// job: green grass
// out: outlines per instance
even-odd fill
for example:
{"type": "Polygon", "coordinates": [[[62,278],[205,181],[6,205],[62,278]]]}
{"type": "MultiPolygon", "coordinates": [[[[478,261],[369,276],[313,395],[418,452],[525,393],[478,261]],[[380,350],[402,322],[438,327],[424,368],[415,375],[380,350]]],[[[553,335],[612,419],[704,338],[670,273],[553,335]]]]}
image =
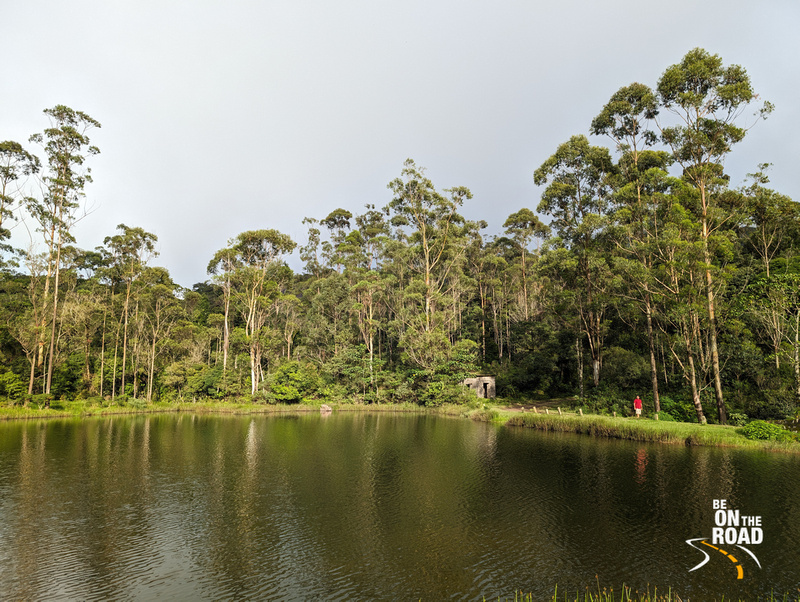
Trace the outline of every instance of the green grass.
{"type": "MultiPolygon", "coordinates": [[[[656,587],[651,591],[650,586],[644,591],[634,590],[630,587],[623,584],[619,590],[615,591],[614,588],[601,587],[598,579],[597,584],[592,587],[586,586],[584,591],[577,591],[573,593],[565,593],[555,586],[553,596],[546,599],[552,602],[682,602],[690,599],[681,597],[670,589],[661,592],[656,587]]],[[[771,593],[768,598],[763,598],[764,602],[800,602],[800,597],[792,597],[787,593],[782,596],[771,593]]],[[[544,598],[534,598],[533,594],[518,590],[514,595],[513,602],[536,602],[544,598]]],[[[717,602],[734,601],[725,597],[709,597],[703,593],[703,599],[717,602]]],[[[511,598],[505,598],[503,602],[512,602],[511,598]]],[[[501,602],[499,596],[496,601],[501,602]]],[[[744,602],[740,598],[737,602],[744,602]]]]}
{"type": "Polygon", "coordinates": [[[569,432],[600,437],[623,439],[635,441],[706,446],[729,447],[744,447],[754,449],[800,453],[800,444],[792,442],[758,441],[748,439],[741,434],[736,427],[717,425],[702,425],[690,423],[659,421],[647,418],[612,417],[603,415],[575,415],[539,414],[531,412],[512,412],[499,409],[497,421],[507,426],[519,426],[552,432],[569,432]]]}
{"type": "MultiPolygon", "coordinates": [[[[661,421],[645,418],[612,417],[604,415],[550,414],[510,411],[500,406],[490,406],[480,403],[461,405],[444,405],[432,409],[413,404],[370,404],[330,403],[334,410],[341,412],[389,412],[418,413],[465,417],[476,421],[489,422],[505,426],[518,426],[552,432],[568,432],[603,437],[645,442],[725,447],[740,447],[768,451],[800,453],[800,443],[793,441],[763,441],[747,439],[736,427],[661,421]]],[[[181,412],[243,414],[269,414],[318,412],[320,403],[292,404],[267,404],[244,401],[159,402],[147,404],[142,400],[131,400],[121,404],[95,398],[88,400],[52,400],[50,409],[42,407],[43,399],[26,407],[0,403],[0,420],[66,417],[102,416],[107,415],[181,412]]]]}
{"type": "MultiPolygon", "coordinates": [[[[237,414],[274,414],[318,412],[322,401],[302,404],[274,404],[254,403],[247,401],[201,401],[159,402],[147,403],[143,400],[111,401],[95,398],[88,400],[51,400],[51,408],[45,408],[43,397],[26,407],[0,402],[0,420],[100,416],[111,415],[183,412],[237,414]]],[[[428,408],[411,403],[395,404],[379,404],[327,403],[335,410],[341,412],[375,412],[432,414],[455,416],[466,416],[474,408],[461,405],[445,405],[434,408],[428,408]]]]}

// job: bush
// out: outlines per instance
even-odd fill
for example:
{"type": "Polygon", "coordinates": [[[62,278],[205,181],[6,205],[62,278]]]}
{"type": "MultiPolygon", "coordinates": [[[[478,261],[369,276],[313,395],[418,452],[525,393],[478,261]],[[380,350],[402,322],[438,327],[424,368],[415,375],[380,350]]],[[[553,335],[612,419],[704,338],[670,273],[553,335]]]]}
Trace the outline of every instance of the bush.
{"type": "Polygon", "coordinates": [[[146,408],[148,404],[146,400],[142,399],[132,398],[127,402],[127,406],[138,410],[142,410],[146,408]]]}
{"type": "Polygon", "coordinates": [[[728,416],[728,423],[734,426],[741,427],[746,425],[748,421],[748,415],[741,413],[730,413],[728,416]]]}
{"type": "Polygon", "coordinates": [[[461,385],[449,384],[439,381],[433,381],[420,393],[420,400],[428,407],[438,407],[446,403],[456,404],[463,403],[467,400],[467,395],[468,389],[461,385]]]}
{"type": "Polygon", "coordinates": [[[11,371],[7,371],[0,375],[0,390],[10,399],[17,400],[25,393],[26,385],[18,375],[11,371]]]}
{"type": "Polygon", "coordinates": [[[308,395],[316,392],[318,388],[318,381],[315,373],[296,361],[289,361],[282,364],[269,376],[269,390],[276,401],[286,403],[299,403],[308,395]]]}
{"type": "Polygon", "coordinates": [[[650,375],[650,365],[641,355],[620,347],[613,346],[605,350],[603,357],[602,379],[606,386],[623,390],[634,388],[644,388],[648,386],[650,375]]]}
{"type": "MultiPolygon", "coordinates": [[[[660,416],[661,419],[665,413],[669,415],[677,421],[686,422],[697,422],[697,416],[695,408],[692,402],[685,399],[674,399],[665,395],[660,395],[660,405],[662,413],[660,416]]],[[[704,405],[704,410],[706,409],[704,405]]]]}
{"type": "Polygon", "coordinates": [[[792,433],[778,425],[759,420],[754,420],[741,429],[741,433],[748,439],[757,440],[786,441],[794,439],[792,433]]]}

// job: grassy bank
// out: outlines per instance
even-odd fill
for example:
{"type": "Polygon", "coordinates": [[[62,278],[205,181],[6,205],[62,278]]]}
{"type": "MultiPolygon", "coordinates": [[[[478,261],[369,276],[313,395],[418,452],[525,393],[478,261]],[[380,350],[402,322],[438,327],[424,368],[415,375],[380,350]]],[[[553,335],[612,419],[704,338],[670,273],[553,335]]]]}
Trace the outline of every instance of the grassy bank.
{"type": "MultiPolygon", "coordinates": [[[[294,414],[320,411],[320,404],[275,404],[253,403],[243,401],[161,402],[147,404],[135,401],[122,404],[108,403],[102,404],[85,400],[59,401],[53,400],[50,408],[42,407],[38,404],[32,404],[27,407],[20,405],[0,405],[0,420],[59,418],[187,412],[200,413],[243,414],[294,414]]],[[[347,403],[330,404],[336,412],[370,412],[434,414],[456,416],[466,416],[474,408],[458,405],[446,405],[435,408],[428,408],[411,403],[397,404],[367,405],[347,403]]]]}
{"type": "Polygon", "coordinates": [[[729,447],[739,447],[772,451],[800,453],[800,445],[795,442],[783,442],[751,440],[739,433],[737,427],[717,425],[703,425],[690,423],[661,421],[645,418],[640,419],[599,415],[572,415],[540,414],[529,412],[513,412],[497,408],[491,411],[493,421],[508,426],[517,426],[551,432],[568,432],[608,438],[615,438],[635,441],[704,446],[729,447]]]}
{"type": "MultiPolygon", "coordinates": [[[[793,442],[759,441],[746,438],[735,427],[661,421],[645,418],[612,417],[603,415],[547,414],[506,410],[501,406],[451,405],[429,408],[410,403],[371,405],[332,403],[331,407],[338,412],[377,412],[430,414],[465,417],[478,421],[491,422],[502,426],[531,428],[548,432],[565,432],[636,441],[688,445],[747,448],[768,451],[800,453],[800,444],[793,442]]],[[[180,412],[234,414],[292,414],[319,412],[320,406],[315,404],[271,404],[225,401],[153,403],[149,404],[135,400],[122,405],[92,402],[87,400],[57,401],[53,400],[49,409],[37,406],[0,405],[0,420],[104,416],[131,414],[175,413],[180,412]]]]}

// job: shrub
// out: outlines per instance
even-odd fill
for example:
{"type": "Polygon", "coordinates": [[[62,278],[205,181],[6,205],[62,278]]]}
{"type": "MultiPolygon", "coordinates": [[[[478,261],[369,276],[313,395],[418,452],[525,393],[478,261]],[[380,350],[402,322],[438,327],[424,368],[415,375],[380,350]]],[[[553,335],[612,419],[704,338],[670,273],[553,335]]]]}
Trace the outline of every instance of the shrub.
{"type": "Polygon", "coordinates": [[[728,423],[734,426],[741,427],[746,425],[748,421],[748,415],[741,413],[730,413],[728,416],[728,423]]]}
{"type": "Polygon", "coordinates": [[[604,351],[602,373],[603,382],[608,386],[624,390],[632,388],[642,388],[647,386],[650,374],[650,365],[641,355],[620,347],[613,346],[604,351]]]}
{"type": "Polygon", "coordinates": [[[139,410],[145,409],[148,405],[146,400],[142,399],[132,398],[126,403],[130,407],[139,410]]]}
{"type": "Polygon", "coordinates": [[[269,378],[269,390],[276,401],[286,403],[300,403],[305,396],[317,392],[317,378],[315,374],[297,361],[289,361],[280,365],[269,378]]]}
{"type": "MultiPolygon", "coordinates": [[[[697,422],[697,417],[695,407],[691,401],[684,399],[675,399],[663,394],[660,398],[660,405],[662,413],[659,418],[663,418],[664,413],[668,414],[677,421],[686,422],[697,422]]],[[[704,410],[707,408],[704,405],[704,410]]]]}
{"type": "Polygon", "coordinates": [[[8,398],[16,400],[20,398],[25,393],[26,385],[18,375],[11,371],[7,371],[0,375],[0,389],[8,398]]]}
{"type": "Polygon", "coordinates": [[[741,429],[741,433],[749,439],[758,440],[786,441],[794,439],[790,432],[778,425],[759,420],[754,420],[741,429]]]}

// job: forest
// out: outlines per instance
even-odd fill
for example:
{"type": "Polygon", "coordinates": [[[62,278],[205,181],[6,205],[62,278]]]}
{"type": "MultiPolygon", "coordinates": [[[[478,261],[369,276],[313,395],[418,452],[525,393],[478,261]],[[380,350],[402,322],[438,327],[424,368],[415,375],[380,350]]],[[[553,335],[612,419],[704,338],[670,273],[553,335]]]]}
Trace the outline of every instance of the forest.
{"type": "Polygon", "coordinates": [[[473,196],[466,186],[438,189],[412,159],[388,185],[387,205],[342,208],[303,220],[308,236],[299,242],[272,228],[240,232],[208,259],[208,279],[186,290],[173,282],[167,269],[157,265],[156,234],[121,223],[95,250],[80,249],[73,235],[91,182],[92,132],[101,124],[87,114],[62,105],[44,111],[50,126],[25,142],[0,142],[0,394],[13,404],[82,398],[104,404],[141,406],[158,401],[247,399],[256,403],[294,403],[332,400],[367,404],[409,402],[427,406],[468,401],[471,394],[459,383],[470,374],[495,374],[499,396],[514,399],[567,398],[593,412],[625,411],[636,393],[645,400],[645,411],[682,421],[730,423],[748,418],[783,418],[797,412],[800,393],[800,205],[769,186],[768,165],[757,165],[750,174],[726,174],[725,159],[774,107],[759,98],[745,69],[698,48],[664,71],[654,88],[636,82],[616,91],[582,134],[573,135],[530,172],[543,191],[538,204],[509,214],[499,235],[486,235],[487,222],[466,220],[459,211],[473,196]],[[27,249],[11,248],[10,227],[23,217],[37,237],[27,249]],[[295,273],[286,261],[295,253],[303,264],[295,273]],[[606,139],[608,146],[593,146],[586,134],[606,139]]]}

